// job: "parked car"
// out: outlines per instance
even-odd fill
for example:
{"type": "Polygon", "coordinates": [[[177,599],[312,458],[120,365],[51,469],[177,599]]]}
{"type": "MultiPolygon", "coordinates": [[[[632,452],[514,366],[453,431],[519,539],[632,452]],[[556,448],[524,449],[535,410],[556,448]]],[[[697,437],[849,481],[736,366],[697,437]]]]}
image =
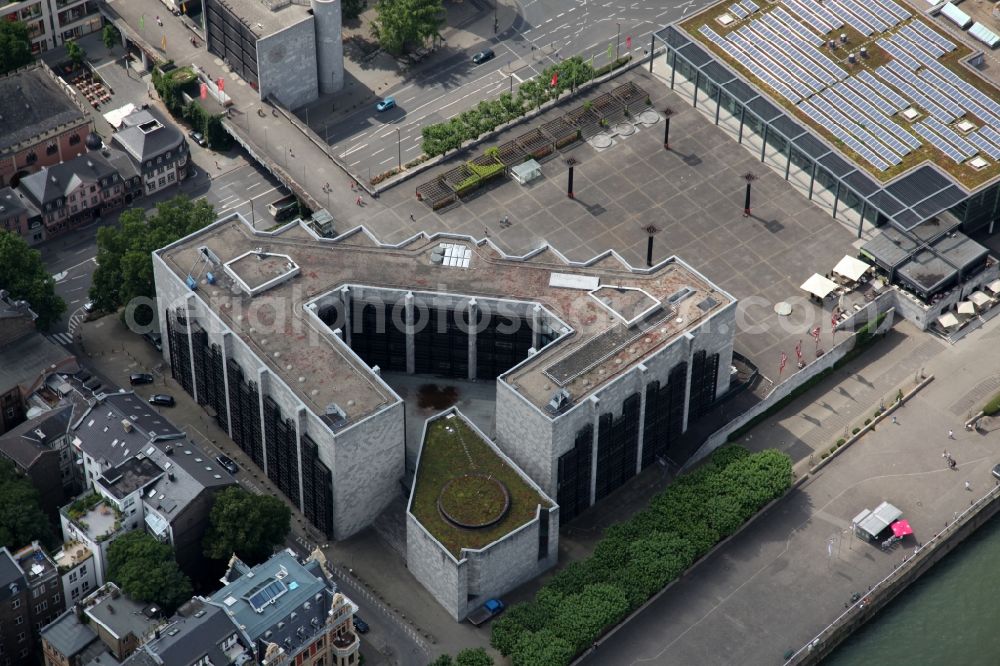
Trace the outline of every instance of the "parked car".
{"type": "Polygon", "coordinates": [[[238,466],[232,459],[227,456],[223,455],[216,456],[216,460],[220,466],[221,466],[229,472],[234,475],[238,472],[238,466]]]}
{"type": "Polygon", "coordinates": [[[203,134],[195,130],[188,131],[188,136],[197,144],[202,147],[207,147],[207,142],[203,134]]]}
{"type": "Polygon", "coordinates": [[[992,470],[992,472],[993,476],[1000,480],[1000,464],[996,464],[992,470]]]}
{"type": "Polygon", "coordinates": [[[504,603],[499,599],[494,598],[488,600],[480,607],[468,615],[468,619],[470,623],[476,626],[482,625],[501,613],[505,608],[504,603]]]}
{"type": "Polygon", "coordinates": [[[142,335],[147,341],[157,349],[157,351],[162,351],[162,337],[160,333],[154,332],[148,332],[142,335]]]}
{"type": "Polygon", "coordinates": [[[475,54],[472,59],[473,63],[477,64],[481,64],[486,62],[490,60],[495,57],[495,52],[491,49],[487,48],[475,54]]]}
{"type": "Polygon", "coordinates": [[[148,373],[134,373],[129,376],[130,386],[140,385],[151,384],[155,381],[153,375],[148,373]]]}
{"type": "Polygon", "coordinates": [[[93,302],[89,300],[83,305],[84,312],[90,313],[94,311],[95,306],[93,302]]]}
{"type": "Polygon", "coordinates": [[[354,626],[357,632],[361,634],[369,633],[368,632],[370,628],[368,624],[358,615],[354,613],[353,620],[354,626]]]}
{"type": "Polygon", "coordinates": [[[377,112],[383,112],[391,109],[396,107],[396,102],[394,98],[390,96],[381,100],[376,104],[376,108],[377,112]]]}
{"type": "Polygon", "coordinates": [[[153,394],[148,400],[149,404],[161,406],[171,407],[175,405],[175,399],[171,396],[167,394],[153,394]]]}

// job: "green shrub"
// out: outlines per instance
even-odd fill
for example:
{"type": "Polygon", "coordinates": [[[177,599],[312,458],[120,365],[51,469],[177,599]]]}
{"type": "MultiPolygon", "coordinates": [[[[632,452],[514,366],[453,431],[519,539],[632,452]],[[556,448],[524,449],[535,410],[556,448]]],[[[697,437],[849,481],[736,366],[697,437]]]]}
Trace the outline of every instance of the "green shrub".
{"type": "Polygon", "coordinates": [[[870,419],[865,419],[864,424],[864,426],[867,426],[871,424],[872,420],[872,419],[868,418],[870,419]]]}
{"type": "Polygon", "coordinates": [[[836,452],[837,448],[837,446],[834,446],[829,449],[829,452],[831,455],[836,452]]]}
{"type": "Polygon", "coordinates": [[[821,455],[821,459],[825,459],[830,455],[829,452],[823,452],[821,455]]]}
{"type": "Polygon", "coordinates": [[[630,519],[609,527],[590,558],[569,564],[538,591],[533,601],[515,605],[492,625],[491,644],[517,666],[565,666],[607,630],[679,576],[721,540],[730,535],[769,502],[782,495],[793,481],[790,457],[774,449],[752,454],[742,447],[726,446],[716,451],[707,464],[679,478],[651,500],[649,505],[630,519]]]}
{"type": "Polygon", "coordinates": [[[836,442],[836,446],[838,447],[843,446],[846,442],[845,438],[838,438],[836,442]]]}
{"type": "Polygon", "coordinates": [[[856,427],[852,429],[852,434],[856,435],[860,432],[860,428],[858,427],[856,427]]]}
{"type": "Polygon", "coordinates": [[[1000,394],[996,394],[983,408],[984,414],[988,416],[992,416],[1000,412],[1000,394]]]}

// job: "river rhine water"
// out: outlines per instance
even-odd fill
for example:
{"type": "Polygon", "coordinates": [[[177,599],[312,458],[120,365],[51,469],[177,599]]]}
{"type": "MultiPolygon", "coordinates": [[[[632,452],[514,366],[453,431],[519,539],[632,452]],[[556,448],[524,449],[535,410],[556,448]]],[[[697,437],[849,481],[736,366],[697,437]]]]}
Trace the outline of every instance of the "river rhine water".
{"type": "Polygon", "coordinates": [[[902,664],[909,666],[990,666],[1000,664],[1000,521],[998,516],[985,525],[892,602],[885,610],[849,639],[825,662],[823,666],[884,666],[902,664]]]}

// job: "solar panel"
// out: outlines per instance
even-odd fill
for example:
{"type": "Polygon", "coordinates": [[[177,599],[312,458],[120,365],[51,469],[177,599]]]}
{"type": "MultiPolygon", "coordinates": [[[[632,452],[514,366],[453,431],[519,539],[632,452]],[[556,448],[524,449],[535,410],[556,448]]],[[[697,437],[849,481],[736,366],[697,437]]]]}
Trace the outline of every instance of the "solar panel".
{"type": "Polygon", "coordinates": [[[814,0],[799,0],[800,3],[808,9],[815,13],[816,15],[835,29],[842,27],[843,23],[835,16],[814,0]]]}
{"type": "Polygon", "coordinates": [[[903,110],[911,106],[910,102],[892,90],[868,71],[863,70],[857,75],[859,79],[871,87],[895,105],[897,111],[903,110]]]}
{"type": "Polygon", "coordinates": [[[706,25],[699,27],[699,32],[752,73],[787,99],[794,103],[798,102],[801,98],[781,82],[777,80],[761,67],[739,50],[734,45],[717,34],[713,29],[706,25]]]}
{"type": "Polygon", "coordinates": [[[884,113],[889,116],[894,115],[897,111],[896,107],[887,101],[864,83],[853,76],[852,78],[846,79],[844,83],[853,91],[876,106],[884,113]]]}
{"type": "MultiPolygon", "coordinates": [[[[881,110],[876,108],[866,99],[841,82],[836,87],[837,92],[867,114],[896,137],[913,149],[921,148],[922,143],[906,130],[895,122],[881,110]]],[[[896,151],[906,155],[908,151],[896,151]]]]}
{"type": "Polygon", "coordinates": [[[891,71],[885,67],[881,67],[876,70],[879,75],[889,83],[907,95],[918,105],[922,107],[925,111],[947,122],[951,122],[954,118],[949,117],[947,112],[918,91],[910,85],[902,80],[891,71]]]}
{"type": "Polygon", "coordinates": [[[903,26],[901,31],[909,40],[935,58],[940,58],[945,55],[945,51],[929,40],[925,38],[910,26],[903,26]]]}
{"type": "MultiPolygon", "coordinates": [[[[901,78],[945,110],[952,118],[945,122],[950,122],[955,118],[961,117],[965,115],[965,111],[937,89],[929,85],[913,72],[909,71],[895,63],[889,63],[889,67],[893,69],[901,78]]],[[[940,117],[936,112],[935,116],[940,117]]]]}
{"type": "Polygon", "coordinates": [[[920,64],[913,58],[909,55],[905,53],[897,46],[885,38],[877,40],[877,44],[893,57],[895,61],[902,64],[910,70],[915,70],[919,68],[920,64]]]}
{"type": "Polygon", "coordinates": [[[994,144],[1000,146],[1000,134],[991,127],[982,127],[978,132],[994,144]]]}
{"type": "Polygon", "coordinates": [[[748,17],[748,13],[741,7],[737,4],[733,4],[728,8],[730,12],[740,19],[748,17]]]}
{"type": "MultiPolygon", "coordinates": [[[[846,88],[844,92],[851,95],[843,95],[838,91],[829,90],[824,93],[824,97],[849,116],[859,126],[865,129],[879,141],[900,155],[904,156],[911,152],[910,148],[902,143],[877,121],[865,114],[865,109],[855,101],[858,97],[846,88]]],[[[876,110],[868,105],[877,115],[882,115],[876,110]]]]}
{"type": "Polygon", "coordinates": [[[814,91],[810,89],[794,78],[766,54],[738,34],[732,33],[727,36],[727,39],[740,48],[744,53],[755,61],[769,74],[770,78],[778,82],[784,82],[784,86],[790,86],[800,97],[809,97],[814,91]]]}
{"type": "Polygon", "coordinates": [[[829,130],[834,136],[843,141],[845,145],[865,160],[881,171],[889,169],[891,165],[879,157],[836,124],[832,123],[817,109],[808,101],[803,101],[799,106],[813,121],[829,130]]]}
{"type": "Polygon", "coordinates": [[[883,20],[860,6],[852,0],[841,0],[844,7],[860,19],[875,28],[876,32],[883,32],[889,29],[894,23],[890,23],[883,20]]]}
{"type": "Polygon", "coordinates": [[[773,26],[769,20],[772,15],[783,15],[787,17],[786,24],[794,30],[795,25],[808,35],[822,43],[822,39],[810,32],[779,7],[773,11],[763,16],[764,20],[778,31],[792,43],[817,62],[835,77],[840,80],[848,76],[847,72],[840,67],[824,54],[806,41],[796,38],[788,28],[781,28],[782,24],[775,20],[773,26]]]}
{"type": "Polygon", "coordinates": [[[757,12],[760,8],[751,0],[740,0],[740,4],[751,14],[757,12]]]}
{"type": "Polygon", "coordinates": [[[925,69],[920,72],[921,77],[941,90],[955,100],[967,110],[987,123],[1000,127],[1000,118],[990,112],[957,88],[943,79],[937,73],[925,69]]]}
{"type": "Polygon", "coordinates": [[[866,36],[873,34],[875,30],[849,12],[843,7],[836,3],[830,3],[828,6],[832,12],[846,23],[866,36]]]}
{"type": "Polygon", "coordinates": [[[738,31],[739,35],[750,41],[753,45],[762,50],[769,56],[783,66],[792,74],[802,81],[805,85],[812,89],[806,96],[825,87],[826,86],[804,70],[770,43],[763,39],[755,32],[746,27],[738,31]]]}
{"type": "Polygon", "coordinates": [[[823,37],[812,32],[789,14],[781,7],[778,6],[770,13],[764,15],[765,20],[771,17],[779,19],[803,40],[814,45],[821,44],[825,42],[823,37]]]}
{"type": "Polygon", "coordinates": [[[983,153],[995,160],[1000,160],[1000,148],[998,148],[978,133],[974,132],[967,135],[967,139],[979,149],[983,153]]]}
{"type": "MultiPolygon", "coordinates": [[[[891,13],[901,20],[908,19],[911,15],[911,13],[892,0],[876,0],[891,13]]],[[[866,0],[871,2],[874,0],[866,0]]]]}
{"type": "Polygon", "coordinates": [[[955,146],[961,152],[967,156],[965,157],[970,157],[977,152],[974,147],[970,144],[956,132],[933,118],[927,118],[924,122],[935,131],[955,146]]]}
{"type": "Polygon", "coordinates": [[[749,25],[765,39],[786,54],[816,78],[823,81],[827,85],[831,85],[838,80],[804,53],[797,49],[780,35],[771,30],[764,22],[757,20],[749,25]]]}
{"type": "Polygon", "coordinates": [[[927,126],[923,123],[918,123],[913,126],[916,131],[926,140],[956,162],[960,164],[965,161],[965,156],[937,135],[927,126]]]}
{"type": "Polygon", "coordinates": [[[869,10],[874,13],[884,22],[891,27],[896,25],[899,23],[900,19],[887,10],[882,6],[873,0],[867,0],[866,4],[869,10]]]}
{"type": "Polygon", "coordinates": [[[911,24],[917,31],[926,38],[934,43],[947,52],[955,50],[956,46],[954,43],[918,19],[911,24]]]}
{"type": "Polygon", "coordinates": [[[837,97],[830,91],[825,91],[821,96],[812,98],[813,103],[827,115],[885,160],[893,164],[898,164],[901,160],[899,156],[878,141],[872,134],[842,113],[835,105],[838,101],[837,97]]]}
{"type": "Polygon", "coordinates": [[[827,23],[816,14],[800,3],[796,0],[785,0],[785,5],[794,11],[807,23],[821,34],[826,34],[833,30],[832,26],[827,23]]]}

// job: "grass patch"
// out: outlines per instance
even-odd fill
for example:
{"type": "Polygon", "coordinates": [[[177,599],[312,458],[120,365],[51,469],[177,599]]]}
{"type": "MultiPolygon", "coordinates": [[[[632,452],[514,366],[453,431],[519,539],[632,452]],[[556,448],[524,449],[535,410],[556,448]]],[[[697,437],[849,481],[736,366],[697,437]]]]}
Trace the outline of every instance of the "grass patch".
{"type": "MultiPolygon", "coordinates": [[[[448,419],[443,417],[429,424],[420,459],[411,511],[421,524],[455,556],[459,558],[462,548],[478,549],[483,547],[535,518],[538,505],[548,508],[550,504],[536,491],[459,417],[448,419]],[[493,477],[505,485],[510,496],[510,507],[505,517],[495,525],[481,529],[464,529],[456,526],[442,517],[438,509],[437,502],[442,489],[451,480],[466,475],[484,475],[493,477]]],[[[494,511],[493,502],[486,502],[478,507],[466,507],[465,512],[475,514],[494,511]]]]}
{"type": "Polygon", "coordinates": [[[997,393],[983,408],[983,413],[987,416],[993,416],[1000,412],[1000,393],[997,393]]]}

